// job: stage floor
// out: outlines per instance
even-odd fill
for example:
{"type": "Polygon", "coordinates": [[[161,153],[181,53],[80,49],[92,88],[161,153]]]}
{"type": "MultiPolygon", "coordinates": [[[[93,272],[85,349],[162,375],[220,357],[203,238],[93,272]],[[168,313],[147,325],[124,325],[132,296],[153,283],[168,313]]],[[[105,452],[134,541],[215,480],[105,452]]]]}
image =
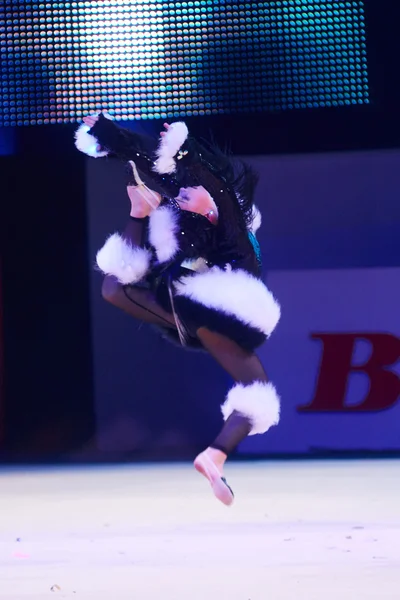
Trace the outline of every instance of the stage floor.
{"type": "Polygon", "coordinates": [[[236,494],[236,503],[228,509],[214,499],[205,480],[188,465],[16,470],[2,470],[0,474],[0,600],[40,600],[61,598],[91,600],[377,600],[400,599],[400,461],[271,462],[230,464],[227,469],[227,477],[236,494]]]}

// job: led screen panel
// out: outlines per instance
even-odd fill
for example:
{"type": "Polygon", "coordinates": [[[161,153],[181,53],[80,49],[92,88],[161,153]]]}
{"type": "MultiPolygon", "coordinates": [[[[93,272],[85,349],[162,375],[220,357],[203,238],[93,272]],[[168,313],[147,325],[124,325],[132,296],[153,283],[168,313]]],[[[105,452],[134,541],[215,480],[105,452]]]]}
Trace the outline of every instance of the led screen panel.
{"type": "Polygon", "coordinates": [[[184,2],[161,0],[98,0],[75,2],[38,2],[6,0],[0,9],[2,98],[0,113],[0,126],[75,122],[86,114],[105,107],[119,120],[170,118],[204,115],[257,113],[368,104],[369,91],[364,0],[271,0],[267,2],[234,2],[227,0],[196,0],[184,2]]]}

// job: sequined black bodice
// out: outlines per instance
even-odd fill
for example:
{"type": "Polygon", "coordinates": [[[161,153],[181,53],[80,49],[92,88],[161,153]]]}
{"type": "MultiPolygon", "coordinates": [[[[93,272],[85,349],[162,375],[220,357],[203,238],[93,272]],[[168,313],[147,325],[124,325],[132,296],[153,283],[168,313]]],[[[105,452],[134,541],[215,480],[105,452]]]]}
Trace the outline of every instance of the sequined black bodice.
{"type": "MultiPolygon", "coordinates": [[[[176,200],[164,197],[160,206],[167,206],[172,210],[176,212],[177,220],[179,227],[177,234],[179,246],[179,253],[168,263],[177,265],[184,261],[201,258],[205,260],[208,267],[217,266],[223,268],[228,264],[233,268],[244,268],[255,275],[259,274],[259,267],[254,252],[248,253],[241,253],[236,246],[231,244],[223,245],[218,237],[217,226],[212,224],[207,218],[202,215],[181,209],[176,200]]],[[[166,264],[160,268],[164,271],[167,266],[166,264]]]]}
{"type": "Polygon", "coordinates": [[[180,250],[179,254],[186,259],[195,259],[203,257],[211,251],[215,243],[215,226],[207,218],[200,214],[181,209],[175,199],[164,198],[160,206],[167,206],[172,210],[176,211],[179,225],[179,229],[177,233],[179,248],[180,250]]]}

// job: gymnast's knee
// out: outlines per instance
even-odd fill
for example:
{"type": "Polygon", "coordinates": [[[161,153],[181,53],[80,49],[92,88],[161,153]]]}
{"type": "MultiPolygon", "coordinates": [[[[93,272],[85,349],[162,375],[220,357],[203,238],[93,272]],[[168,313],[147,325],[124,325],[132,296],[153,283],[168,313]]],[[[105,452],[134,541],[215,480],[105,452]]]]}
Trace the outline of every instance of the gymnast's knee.
{"type": "Polygon", "coordinates": [[[118,281],[115,277],[108,275],[104,277],[101,290],[101,293],[104,300],[112,304],[114,304],[121,293],[124,287],[118,281]]]}

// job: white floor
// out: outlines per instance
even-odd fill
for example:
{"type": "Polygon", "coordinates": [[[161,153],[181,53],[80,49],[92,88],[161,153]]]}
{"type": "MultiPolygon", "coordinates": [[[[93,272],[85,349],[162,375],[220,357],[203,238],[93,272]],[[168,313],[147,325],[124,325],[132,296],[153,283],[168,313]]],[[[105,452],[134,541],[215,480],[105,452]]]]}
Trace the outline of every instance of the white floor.
{"type": "Polygon", "coordinates": [[[85,600],[327,600],[400,599],[400,461],[347,462],[302,462],[246,463],[229,465],[226,475],[236,494],[235,506],[227,508],[215,501],[206,482],[189,466],[136,466],[97,468],[4,471],[0,473],[0,600],[43,600],[50,598],[85,600]]]}

